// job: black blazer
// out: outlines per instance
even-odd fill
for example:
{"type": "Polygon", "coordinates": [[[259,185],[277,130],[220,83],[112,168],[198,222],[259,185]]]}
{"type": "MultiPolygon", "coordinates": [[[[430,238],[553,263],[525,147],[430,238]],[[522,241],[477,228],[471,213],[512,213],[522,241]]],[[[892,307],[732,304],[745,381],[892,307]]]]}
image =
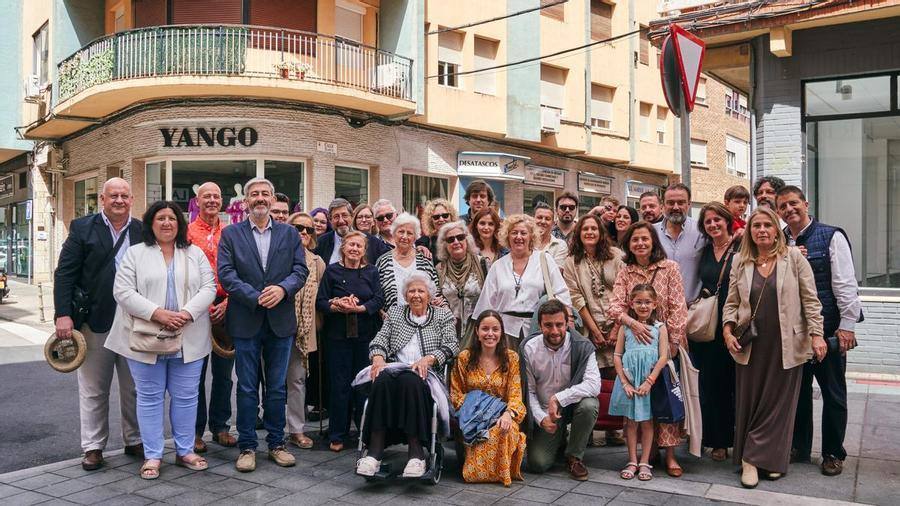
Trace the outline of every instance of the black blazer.
{"type": "MultiPolygon", "coordinates": [[[[366,234],[368,242],[367,247],[367,263],[374,266],[381,255],[393,249],[382,240],[372,235],[366,234]]],[[[326,265],[329,265],[332,254],[333,254],[335,241],[334,240],[335,231],[333,230],[317,238],[317,246],[314,252],[323,259],[326,265]]]]}
{"type": "MultiPolygon", "coordinates": [[[[87,324],[94,333],[106,333],[111,328],[116,311],[116,303],[113,297],[113,286],[116,273],[115,260],[111,259],[106,266],[99,265],[107,258],[114,246],[111,234],[101,215],[97,213],[71,221],[69,234],[62,247],[54,277],[54,294],[55,318],[63,316],[72,316],[72,300],[76,287],[89,294],[91,302],[87,324]]],[[[142,241],[142,225],[140,221],[132,217],[128,226],[128,237],[121,247],[126,248],[142,241]]]]}

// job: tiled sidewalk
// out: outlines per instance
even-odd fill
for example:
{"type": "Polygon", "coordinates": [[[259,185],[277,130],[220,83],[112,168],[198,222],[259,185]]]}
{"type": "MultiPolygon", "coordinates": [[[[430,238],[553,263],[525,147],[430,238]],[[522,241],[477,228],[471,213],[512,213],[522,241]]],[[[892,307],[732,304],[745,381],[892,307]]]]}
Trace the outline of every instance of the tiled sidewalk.
{"type": "MultiPolygon", "coordinates": [[[[491,484],[466,484],[461,481],[452,445],[447,445],[443,480],[436,486],[417,483],[368,483],[353,473],[356,451],[345,451],[338,455],[323,448],[307,451],[292,449],[299,463],[294,468],[279,468],[259,453],[255,473],[238,473],[233,466],[238,451],[209,444],[210,470],[197,472],[174,466],[174,452],[167,452],[159,481],[144,481],[137,476],[140,462],[117,452],[108,456],[103,470],[85,473],[76,459],[0,475],[0,500],[4,506],[31,504],[150,504],[159,502],[179,504],[366,504],[455,504],[459,505],[552,503],[565,505],[598,504],[647,504],[686,505],[723,503],[797,505],[847,504],[854,502],[890,505],[900,504],[900,388],[855,384],[850,403],[851,417],[847,440],[848,457],[843,475],[829,479],[820,474],[817,465],[793,465],[785,478],[775,482],[761,482],[757,490],[740,489],[735,465],[681,455],[686,474],[676,481],[658,469],[655,478],[647,483],[620,480],[617,471],[625,461],[624,448],[590,448],[585,459],[591,473],[589,482],[573,482],[560,466],[544,476],[527,474],[525,482],[517,482],[508,488],[491,484]]],[[[401,464],[403,455],[395,453],[401,464]]]]}

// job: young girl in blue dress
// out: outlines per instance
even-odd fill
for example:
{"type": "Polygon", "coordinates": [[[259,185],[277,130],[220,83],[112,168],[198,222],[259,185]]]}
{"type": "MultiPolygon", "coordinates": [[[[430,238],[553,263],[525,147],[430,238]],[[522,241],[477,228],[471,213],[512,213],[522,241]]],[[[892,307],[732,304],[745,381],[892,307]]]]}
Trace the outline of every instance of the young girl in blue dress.
{"type": "Polygon", "coordinates": [[[667,330],[663,322],[656,320],[657,295],[651,284],[638,284],[631,290],[628,315],[650,328],[651,342],[646,344],[637,340],[629,327],[621,326],[618,331],[614,359],[617,376],[610,402],[609,415],[624,416],[629,460],[626,466],[620,473],[621,478],[631,480],[638,471],[638,479],[644,482],[653,478],[649,461],[654,433],[650,395],[651,388],[668,361],[668,344],[667,330]],[[638,423],[640,427],[642,453],[638,464],[637,456],[638,423]]]}

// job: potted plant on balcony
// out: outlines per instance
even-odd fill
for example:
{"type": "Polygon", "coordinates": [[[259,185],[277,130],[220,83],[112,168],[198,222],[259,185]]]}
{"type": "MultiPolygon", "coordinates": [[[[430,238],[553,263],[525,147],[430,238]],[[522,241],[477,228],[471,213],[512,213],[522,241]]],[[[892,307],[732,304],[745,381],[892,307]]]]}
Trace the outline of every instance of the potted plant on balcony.
{"type": "Polygon", "coordinates": [[[292,62],[286,62],[282,61],[284,62],[277,63],[273,65],[275,69],[279,71],[280,76],[285,79],[290,78],[291,74],[296,71],[297,66],[292,62]]]}
{"type": "Polygon", "coordinates": [[[311,65],[307,63],[301,63],[295,66],[295,74],[297,78],[301,80],[305,79],[305,74],[311,69],[311,65]]]}

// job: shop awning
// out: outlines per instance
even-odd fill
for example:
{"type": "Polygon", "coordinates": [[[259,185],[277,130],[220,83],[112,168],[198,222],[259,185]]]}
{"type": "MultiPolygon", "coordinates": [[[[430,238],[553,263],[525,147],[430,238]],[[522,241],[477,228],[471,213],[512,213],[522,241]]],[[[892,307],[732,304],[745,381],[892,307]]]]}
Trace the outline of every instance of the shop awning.
{"type": "Polygon", "coordinates": [[[458,153],[457,175],[467,177],[475,177],[494,180],[516,180],[521,181],[525,179],[525,164],[530,161],[530,157],[512,154],[495,152],[474,152],[467,151],[458,153]]]}

